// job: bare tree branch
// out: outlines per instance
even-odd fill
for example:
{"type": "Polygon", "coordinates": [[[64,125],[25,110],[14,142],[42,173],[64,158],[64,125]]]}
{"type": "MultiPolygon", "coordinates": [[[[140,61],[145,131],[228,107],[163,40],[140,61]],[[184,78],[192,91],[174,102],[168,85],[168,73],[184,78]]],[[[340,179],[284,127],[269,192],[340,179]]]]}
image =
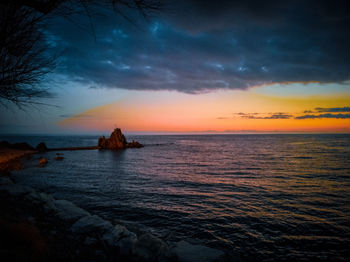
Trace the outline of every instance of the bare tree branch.
{"type": "Polygon", "coordinates": [[[40,85],[47,74],[54,70],[56,63],[56,58],[49,54],[50,46],[44,34],[45,26],[49,19],[55,17],[64,17],[68,18],[74,14],[85,14],[89,19],[91,30],[95,38],[96,36],[91,18],[95,15],[93,11],[97,8],[105,8],[113,11],[131,22],[133,21],[122,11],[124,8],[137,10],[145,18],[160,10],[162,5],[160,0],[53,0],[0,0],[0,105],[4,104],[1,100],[14,103],[19,106],[25,104],[42,104],[35,99],[50,96],[48,90],[41,88],[40,85]]]}

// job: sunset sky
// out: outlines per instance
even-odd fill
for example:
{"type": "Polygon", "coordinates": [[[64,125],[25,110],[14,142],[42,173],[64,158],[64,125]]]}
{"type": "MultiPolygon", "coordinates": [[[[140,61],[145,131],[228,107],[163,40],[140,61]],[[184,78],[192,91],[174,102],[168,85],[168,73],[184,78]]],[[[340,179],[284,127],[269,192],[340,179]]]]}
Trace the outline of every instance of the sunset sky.
{"type": "Polygon", "coordinates": [[[134,20],[134,24],[106,10],[96,10],[97,14],[93,19],[95,37],[89,28],[89,22],[86,16],[78,15],[72,19],[75,23],[59,17],[49,25],[46,33],[55,53],[61,53],[59,66],[42,84],[52,92],[52,97],[40,101],[51,105],[20,110],[12,105],[0,111],[0,133],[70,134],[89,133],[97,134],[107,133],[117,126],[127,133],[211,133],[332,132],[350,133],[350,37],[348,31],[349,11],[345,1],[183,1],[168,1],[161,12],[153,14],[147,21],[135,12],[124,10],[134,20]]]}

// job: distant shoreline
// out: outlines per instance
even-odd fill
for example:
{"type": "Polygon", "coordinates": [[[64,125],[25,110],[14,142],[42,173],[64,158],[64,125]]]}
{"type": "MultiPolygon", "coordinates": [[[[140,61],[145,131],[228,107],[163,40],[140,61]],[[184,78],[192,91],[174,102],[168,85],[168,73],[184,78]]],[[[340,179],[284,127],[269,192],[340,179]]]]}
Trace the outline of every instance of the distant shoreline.
{"type": "Polygon", "coordinates": [[[37,152],[33,150],[25,150],[6,148],[0,148],[0,175],[4,173],[7,173],[14,170],[18,170],[22,168],[23,167],[22,162],[21,160],[26,157],[30,157],[33,154],[37,152]]]}
{"type": "MultiPolygon", "coordinates": [[[[350,132],[329,132],[331,133],[325,132],[269,132],[255,133],[251,132],[243,133],[203,133],[199,132],[187,133],[167,133],[163,132],[149,133],[131,133],[125,132],[126,137],[151,136],[197,136],[195,135],[202,136],[206,136],[206,135],[210,136],[217,135],[350,135],[350,132]]],[[[94,137],[98,138],[102,135],[108,135],[108,131],[104,133],[88,134],[84,133],[78,134],[21,134],[23,133],[16,134],[0,134],[0,138],[3,137],[94,137]]]]}

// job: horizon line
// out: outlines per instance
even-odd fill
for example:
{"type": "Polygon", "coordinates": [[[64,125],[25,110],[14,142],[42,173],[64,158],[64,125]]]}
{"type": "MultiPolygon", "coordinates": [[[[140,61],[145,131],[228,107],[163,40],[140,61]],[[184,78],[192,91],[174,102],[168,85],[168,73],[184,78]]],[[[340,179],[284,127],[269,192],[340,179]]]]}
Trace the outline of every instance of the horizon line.
{"type": "MultiPolygon", "coordinates": [[[[198,131],[184,132],[160,131],[124,131],[123,134],[128,135],[162,135],[281,135],[285,134],[286,135],[319,134],[337,134],[350,135],[350,131],[338,131],[340,132],[334,131],[262,131],[258,132],[250,131],[232,132],[198,131]]],[[[3,136],[84,136],[82,135],[89,136],[102,136],[108,135],[112,132],[105,131],[100,133],[90,132],[75,132],[69,133],[65,132],[61,133],[0,133],[0,137],[3,136]]]]}

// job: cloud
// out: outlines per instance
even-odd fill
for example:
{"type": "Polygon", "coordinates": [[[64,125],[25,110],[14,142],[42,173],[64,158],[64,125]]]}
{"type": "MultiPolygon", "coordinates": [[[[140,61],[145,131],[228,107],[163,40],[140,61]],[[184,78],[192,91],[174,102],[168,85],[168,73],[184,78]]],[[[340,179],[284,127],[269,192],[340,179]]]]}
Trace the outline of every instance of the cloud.
{"type": "Polygon", "coordinates": [[[331,112],[329,113],[334,112],[350,112],[350,107],[345,107],[329,108],[319,108],[319,107],[314,109],[318,112],[331,112]]]}
{"type": "Polygon", "coordinates": [[[336,114],[326,113],[328,114],[311,115],[304,115],[295,117],[295,119],[313,119],[326,118],[343,119],[350,119],[350,114],[336,114]]]}
{"type": "MultiPolygon", "coordinates": [[[[59,72],[74,80],[85,83],[89,86],[141,90],[176,90],[182,92],[195,94],[220,89],[245,89],[256,85],[280,82],[299,82],[318,81],[322,83],[336,82],[340,83],[350,79],[350,53],[347,48],[350,44],[350,37],[348,33],[349,5],[347,1],[310,1],[285,1],[269,0],[261,2],[256,0],[238,1],[217,1],[181,0],[169,3],[165,12],[148,23],[131,14],[140,27],[136,27],[118,16],[107,14],[93,18],[96,34],[96,42],[87,29],[83,30],[66,20],[54,22],[48,29],[54,37],[49,38],[57,48],[63,50],[59,72]]],[[[82,16],[75,19],[84,22],[87,18],[82,16]]]]}
{"type": "Polygon", "coordinates": [[[271,113],[266,116],[260,116],[265,114],[253,113],[240,113],[238,114],[242,117],[240,118],[253,119],[289,119],[293,117],[292,115],[281,112],[276,112],[278,113],[271,113]]]}

